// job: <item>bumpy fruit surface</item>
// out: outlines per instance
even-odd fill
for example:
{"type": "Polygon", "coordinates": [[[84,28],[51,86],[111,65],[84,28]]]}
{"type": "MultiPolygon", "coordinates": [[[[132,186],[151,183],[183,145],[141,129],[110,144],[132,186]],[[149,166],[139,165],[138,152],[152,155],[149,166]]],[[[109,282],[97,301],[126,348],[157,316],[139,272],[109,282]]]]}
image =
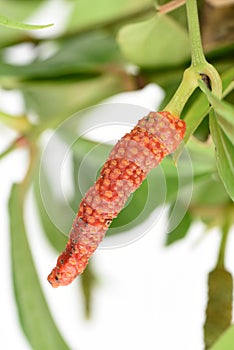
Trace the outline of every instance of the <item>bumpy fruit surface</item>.
{"type": "Polygon", "coordinates": [[[112,221],[122,209],[131,193],[135,191],[141,184],[151,169],[156,167],[166,155],[173,152],[178,146],[182,140],[186,129],[185,122],[166,111],[161,112],[151,112],[139,121],[132,131],[121,138],[114,147],[111,152],[101,171],[100,176],[93,186],[88,190],[80,204],[77,215],[73,223],[68,242],[65,249],[58,258],[56,266],[47,278],[53,287],[63,286],[71,283],[75,277],[84,271],[90,257],[99,245],[112,221]]]}

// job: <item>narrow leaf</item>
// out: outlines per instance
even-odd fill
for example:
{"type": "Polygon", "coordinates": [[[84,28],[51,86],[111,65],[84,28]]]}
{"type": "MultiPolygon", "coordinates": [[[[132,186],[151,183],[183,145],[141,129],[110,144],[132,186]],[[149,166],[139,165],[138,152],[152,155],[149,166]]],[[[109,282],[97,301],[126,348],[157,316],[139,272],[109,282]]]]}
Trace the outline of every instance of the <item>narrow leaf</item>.
{"type": "MultiPolygon", "coordinates": [[[[207,98],[204,94],[200,94],[202,95],[196,97],[191,105],[187,111],[185,108],[185,114],[183,111],[184,117],[185,122],[186,120],[186,127],[187,125],[185,136],[182,144],[178,148],[175,152],[173,158],[175,162],[177,162],[184,147],[184,146],[188,141],[195,131],[199,126],[209,112],[210,107],[207,98]]],[[[226,89],[233,80],[234,69],[232,68],[224,72],[222,75],[223,88],[226,89]]],[[[200,82],[202,89],[203,87],[203,92],[207,92],[210,93],[210,91],[202,81],[200,82]]],[[[224,124],[227,124],[228,122],[224,122],[220,116],[218,122],[224,130],[224,124]]],[[[230,130],[234,127],[229,128],[228,124],[226,128],[226,133],[229,138],[230,134],[230,130]]],[[[232,134],[232,141],[234,138],[232,134]]]]}
{"type": "Polygon", "coordinates": [[[51,124],[45,126],[52,127],[59,122],[74,113],[84,108],[91,106],[112,95],[120,92],[123,88],[123,83],[122,78],[106,74],[101,76],[84,80],[80,80],[76,82],[69,81],[47,81],[35,83],[26,82],[22,87],[22,91],[24,95],[26,105],[29,110],[32,110],[37,113],[44,122],[44,127],[46,122],[51,124]]]}
{"type": "MultiPolygon", "coordinates": [[[[209,273],[208,284],[208,302],[206,312],[206,318],[204,327],[205,349],[209,349],[226,329],[230,326],[232,318],[232,300],[233,284],[232,275],[227,271],[223,268],[216,268],[209,273]]],[[[231,347],[222,347],[222,350],[227,349],[233,349],[233,342],[231,347]]]]}
{"type": "Polygon", "coordinates": [[[217,118],[218,122],[222,128],[226,135],[230,140],[233,144],[234,140],[234,108],[232,105],[225,101],[218,99],[206,86],[201,80],[199,84],[202,90],[206,95],[209,101],[213,107],[217,114],[217,118]]]}
{"type": "Polygon", "coordinates": [[[218,123],[216,115],[214,111],[215,110],[211,110],[210,117],[210,126],[211,132],[216,149],[216,156],[217,168],[220,176],[228,193],[232,200],[234,200],[234,146],[228,138],[220,127],[218,123]]]}
{"type": "MultiPolygon", "coordinates": [[[[0,10],[1,14],[3,14],[8,18],[12,18],[17,19],[18,22],[25,22],[29,18],[33,17],[35,13],[39,8],[42,4],[44,0],[35,1],[23,0],[12,0],[8,1],[2,0],[1,2],[0,10]]],[[[25,33],[21,30],[15,30],[11,28],[5,26],[1,26],[0,47],[2,48],[7,46],[8,47],[11,45],[25,40],[25,33]]]]}
{"type": "Polygon", "coordinates": [[[94,77],[105,71],[112,71],[111,65],[119,63],[122,59],[116,42],[114,36],[100,31],[96,31],[78,36],[65,39],[67,40],[56,41],[57,48],[54,54],[47,59],[39,58],[29,64],[21,65],[15,65],[4,62],[0,62],[0,74],[4,76],[15,76],[19,79],[21,78],[26,79],[35,80],[49,80],[50,82],[55,79],[57,85],[59,76],[70,76],[73,83],[77,81],[81,83],[85,78],[80,76],[75,79],[74,74],[88,74],[87,78],[94,77]],[[109,67],[103,67],[107,65],[109,67]]]}
{"type": "Polygon", "coordinates": [[[203,81],[199,80],[199,85],[201,89],[206,95],[209,101],[212,105],[214,109],[229,121],[231,121],[231,117],[233,116],[234,110],[233,106],[232,106],[228,103],[216,97],[207,87],[203,81]]]}
{"type": "Polygon", "coordinates": [[[84,309],[86,318],[89,319],[91,315],[92,301],[92,295],[93,289],[95,285],[97,282],[97,280],[92,268],[92,262],[90,262],[83,273],[82,273],[80,277],[81,279],[81,289],[83,294],[84,302],[84,309]]]}
{"type": "MultiPolygon", "coordinates": [[[[67,242],[67,236],[64,235],[55,225],[52,221],[47,212],[42,199],[41,194],[40,188],[39,179],[37,176],[34,181],[34,190],[36,202],[39,214],[44,231],[45,234],[47,238],[51,244],[56,250],[60,252],[62,250],[63,250],[67,242]]],[[[43,174],[43,186],[46,186],[45,191],[46,191],[48,196],[50,197],[52,196],[48,181],[46,177],[46,174],[43,174]]],[[[54,201],[51,198],[51,202],[56,203],[54,202],[57,202],[54,198],[54,201]]],[[[58,208],[58,205],[54,205],[55,208],[58,208]]],[[[43,169],[40,170],[43,171],[43,169]]]]}
{"type": "Polygon", "coordinates": [[[15,298],[17,303],[19,317],[22,328],[33,349],[37,350],[46,349],[50,349],[69,350],[69,348],[63,339],[54,322],[49,310],[39,282],[27,238],[23,217],[23,198],[22,187],[19,185],[14,185],[11,194],[9,202],[10,225],[12,264],[12,271],[13,277],[15,298]]]}
{"type": "Polygon", "coordinates": [[[3,27],[8,27],[16,29],[25,30],[34,30],[46,28],[51,26],[54,24],[39,25],[35,25],[27,24],[9,19],[8,17],[1,15],[0,16],[0,25],[5,26],[3,27]]]}
{"type": "Polygon", "coordinates": [[[179,240],[183,239],[187,234],[191,225],[192,221],[192,219],[189,212],[187,211],[184,216],[183,218],[177,226],[171,231],[169,227],[169,232],[166,237],[166,241],[165,243],[167,246],[178,241],[179,240]]]}
{"type": "Polygon", "coordinates": [[[186,131],[185,136],[183,140],[183,143],[180,144],[178,148],[174,153],[173,158],[176,164],[178,160],[185,145],[206,116],[209,110],[209,104],[205,96],[203,95],[199,95],[194,102],[187,112],[184,119],[186,123],[186,131]]]}

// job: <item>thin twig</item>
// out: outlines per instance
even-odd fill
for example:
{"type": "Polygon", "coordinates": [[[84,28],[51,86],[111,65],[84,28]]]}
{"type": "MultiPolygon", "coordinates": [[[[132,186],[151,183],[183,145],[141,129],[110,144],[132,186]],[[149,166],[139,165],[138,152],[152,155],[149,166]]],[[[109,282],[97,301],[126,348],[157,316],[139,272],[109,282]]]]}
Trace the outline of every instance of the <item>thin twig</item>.
{"type": "Polygon", "coordinates": [[[186,0],[175,0],[171,1],[161,6],[158,6],[157,9],[160,14],[165,14],[171,12],[176,9],[180,7],[185,4],[186,0]]]}
{"type": "Polygon", "coordinates": [[[2,159],[6,156],[11,152],[18,148],[27,146],[27,141],[25,137],[24,136],[20,136],[20,137],[13,141],[0,155],[0,159],[2,159]]]}

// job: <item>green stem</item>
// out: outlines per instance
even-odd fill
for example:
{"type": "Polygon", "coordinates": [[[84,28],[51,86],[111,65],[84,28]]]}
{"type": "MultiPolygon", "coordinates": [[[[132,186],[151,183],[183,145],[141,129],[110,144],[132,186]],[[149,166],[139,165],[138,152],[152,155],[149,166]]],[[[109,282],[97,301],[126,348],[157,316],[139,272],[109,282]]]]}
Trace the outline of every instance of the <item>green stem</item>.
{"type": "Polygon", "coordinates": [[[179,117],[187,101],[197,87],[198,86],[198,82],[199,74],[198,76],[191,67],[187,69],[186,69],[184,73],[183,78],[177,90],[173,96],[172,98],[164,109],[165,110],[170,112],[174,115],[179,117]]]}
{"type": "Polygon", "coordinates": [[[179,117],[187,101],[194,91],[198,86],[198,80],[202,78],[203,75],[207,76],[210,80],[212,92],[218,97],[222,97],[222,84],[221,79],[218,73],[214,67],[206,61],[203,51],[201,39],[198,15],[197,4],[197,0],[186,0],[186,6],[190,40],[191,46],[191,65],[184,73],[182,81],[176,92],[170,101],[164,109],[179,117]]]}
{"type": "Polygon", "coordinates": [[[222,235],[219,252],[217,263],[217,267],[223,269],[225,264],[225,253],[227,242],[227,240],[229,232],[230,226],[228,221],[227,219],[222,229],[222,235]]]}
{"type": "Polygon", "coordinates": [[[22,182],[21,183],[21,188],[23,193],[25,194],[27,191],[31,183],[32,177],[34,173],[34,171],[36,167],[38,158],[37,159],[38,153],[38,149],[36,144],[34,140],[29,140],[28,144],[29,148],[30,155],[29,156],[29,163],[27,172],[22,182]]]}
{"type": "Polygon", "coordinates": [[[164,14],[171,12],[185,4],[186,0],[173,0],[163,5],[158,5],[156,2],[156,9],[157,9],[159,13],[164,14]]]}
{"type": "Polygon", "coordinates": [[[186,3],[187,18],[188,22],[190,42],[191,48],[191,65],[196,73],[201,75],[207,75],[211,83],[211,87],[212,91],[217,97],[221,98],[222,94],[222,82],[218,73],[216,69],[212,65],[207,62],[203,50],[199,22],[197,4],[197,0],[187,0],[186,3]]]}
{"type": "Polygon", "coordinates": [[[0,122],[1,122],[11,128],[16,130],[20,132],[24,132],[29,130],[31,127],[31,125],[27,118],[24,116],[16,117],[0,111],[0,122]]]}
{"type": "Polygon", "coordinates": [[[188,22],[190,41],[191,48],[192,66],[196,66],[205,63],[206,61],[203,51],[201,39],[200,29],[199,22],[197,5],[197,1],[195,0],[187,0],[186,3],[187,16],[188,22]]]}
{"type": "MultiPolygon", "coordinates": [[[[201,78],[201,74],[206,74],[207,70],[210,65],[206,61],[203,51],[201,40],[200,30],[199,23],[197,5],[196,0],[187,0],[186,5],[188,24],[189,30],[189,34],[191,46],[191,65],[185,72],[181,83],[171,100],[164,109],[179,117],[187,101],[194,91],[198,86],[198,79],[201,78]]],[[[208,74],[209,78],[211,76],[208,74]]]]}
{"type": "Polygon", "coordinates": [[[4,158],[6,156],[13,151],[18,148],[23,147],[27,145],[27,141],[25,137],[24,136],[20,136],[20,137],[13,141],[0,155],[0,160],[4,158]]]}
{"type": "Polygon", "coordinates": [[[11,146],[7,147],[7,149],[0,154],[0,160],[2,159],[14,150],[15,150],[16,147],[15,142],[11,144],[9,145],[11,146]]]}

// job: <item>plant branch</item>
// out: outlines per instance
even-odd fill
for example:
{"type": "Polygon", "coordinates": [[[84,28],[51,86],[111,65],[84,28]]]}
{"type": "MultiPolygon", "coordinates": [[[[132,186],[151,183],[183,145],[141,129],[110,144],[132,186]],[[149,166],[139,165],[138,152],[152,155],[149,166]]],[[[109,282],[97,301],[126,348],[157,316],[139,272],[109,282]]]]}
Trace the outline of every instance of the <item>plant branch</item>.
{"type": "Polygon", "coordinates": [[[207,62],[203,51],[201,37],[199,22],[197,4],[197,0],[186,0],[186,7],[188,24],[190,41],[191,49],[191,65],[196,73],[200,74],[200,78],[204,78],[207,76],[210,82],[212,91],[217,97],[221,98],[222,94],[222,83],[219,75],[216,69],[212,65],[207,62]]]}
{"type": "Polygon", "coordinates": [[[26,116],[20,116],[18,117],[10,115],[1,111],[0,112],[0,122],[1,122],[7,126],[20,132],[24,132],[29,130],[31,127],[31,125],[26,116]]]}
{"type": "Polygon", "coordinates": [[[13,141],[0,155],[0,159],[2,159],[6,156],[11,152],[20,147],[23,147],[27,145],[27,141],[25,137],[24,136],[20,136],[20,137],[13,141]]]}
{"type": "Polygon", "coordinates": [[[223,226],[222,231],[222,235],[219,252],[218,256],[217,265],[216,267],[220,268],[224,268],[225,262],[225,253],[227,244],[227,240],[229,232],[230,226],[228,221],[227,219],[225,223],[223,226]]]}
{"type": "Polygon", "coordinates": [[[25,194],[29,187],[30,186],[33,174],[36,167],[37,162],[38,150],[35,140],[28,140],[29,152],[29,163],[28,167],[27,172],[21,184],[21,187],[24,194],[25,194]]]}
{"type": "Polygon", "coordinates": [[[199,21],[198,15],[197,2],[196,0],[187,0],[186,3],[186,7],[188,23],[189,33],[190,39],[191,51],[192,65],[195,66],[203,64],[206,60],[204,54],[202,46],[199,21]]]}
{"type": "Polygon", "coordinates": [[[173,96],[172,98],[164,109],[165,110],[170,112],[174,115],[179,117],[185,105],[189,98],[197,87],[198,85],[198,81],[199,75],[197,75],[191,67],[187,69],[186,69],[184,73],[183,78],[177,90],[173,96]]]}
{"type": "Polygon", "coordinates": [[[179,117],[187,101],[194,91],[198,86],[198,80],[201,78],[210,83],[210,87],[216,96],[221,97],[222,91],[222,85],[221,80],[218,73],[214,67],[207,62],[204,55],[202,46],[201,39],[198,15],[197,4],[196,0],[187,0],[186,3],[187,16],[188,20],[189,34],[191,46],[191,65],[184,73],[182,81],[175,94],[171,100],[164,109],[179,117]]]}
{"type": "Polygon", "coordinates": [[[176,9],[180,7],[186,3],[186,0],[173,0],[163,5],[159,6],[156,7],[157,11],[161,14],[165,14],[171,12],[176,9]]]}

